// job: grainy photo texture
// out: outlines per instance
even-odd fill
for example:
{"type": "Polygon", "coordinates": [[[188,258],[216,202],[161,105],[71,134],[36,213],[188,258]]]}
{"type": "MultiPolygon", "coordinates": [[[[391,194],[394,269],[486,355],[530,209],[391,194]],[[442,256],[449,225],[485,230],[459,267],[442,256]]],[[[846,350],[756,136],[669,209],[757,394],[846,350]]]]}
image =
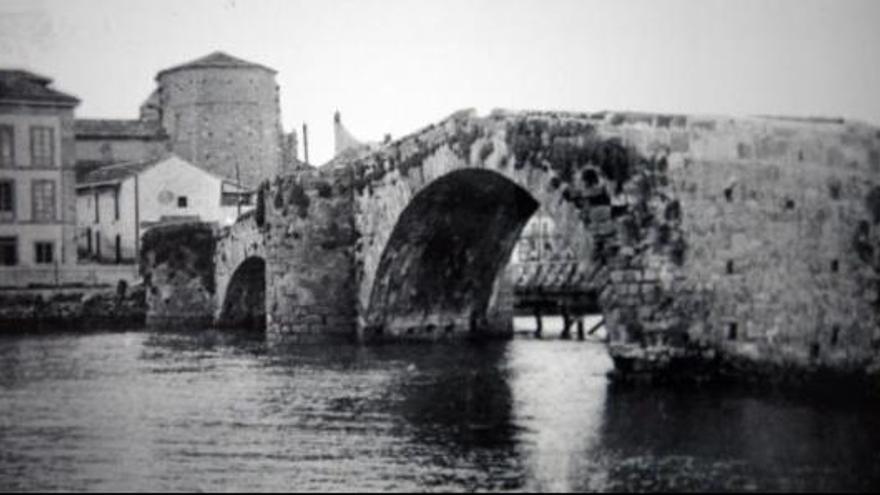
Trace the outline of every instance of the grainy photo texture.
{"type": "Polygon", "coordinates": [[[880,487],[880,77],[880,2],[865,0],[442,0],[0,0],[0,491],[132,492],[667,491],[877,491],[880,487]]]}

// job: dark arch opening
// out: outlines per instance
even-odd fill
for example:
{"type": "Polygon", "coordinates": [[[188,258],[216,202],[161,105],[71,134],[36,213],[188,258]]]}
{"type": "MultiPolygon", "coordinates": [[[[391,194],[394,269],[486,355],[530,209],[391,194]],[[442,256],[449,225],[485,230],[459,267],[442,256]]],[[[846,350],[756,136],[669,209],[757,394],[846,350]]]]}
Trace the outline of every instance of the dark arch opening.
{"type": "Polygon", "coordinates": [[[499,173],[481,169],[466,169],[451,172],[433,182],[415,196],[400,216],[383,252],[373,285],[367,317],[367,331],[386,332],[403,336],[430,333],[436,337],[453,332],[487,330],[486,314],[497,276],[505,265],[525,223],[540,205],[527,191],[499,173]]]}
{"type": "Polygon", "coordinates": [[[228,285],[219,321],[222,326],[260,330],[264,330],[266,319],[265,303],[266,281],[266,264],[264,259],[260,257],[250,257],[240,264],[233,274],[228,285]]]}

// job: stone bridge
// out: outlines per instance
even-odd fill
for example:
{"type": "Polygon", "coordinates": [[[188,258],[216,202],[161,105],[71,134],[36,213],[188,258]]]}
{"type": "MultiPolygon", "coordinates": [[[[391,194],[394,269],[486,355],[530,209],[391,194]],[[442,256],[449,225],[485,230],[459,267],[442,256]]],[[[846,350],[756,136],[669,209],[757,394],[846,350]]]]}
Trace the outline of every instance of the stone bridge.
{"type": "Polygon", "coordinates": [[[261,306],[270,337],[299,339],[354,338],[362,341],[510,336],[511,297],[503,269],[526,221],[540,205],[553,217],[570,251],[577,254],[579,272],[590,273],[608,327],[609,348],[619,368],[697,357],[723,356],[729,360],[804,368],[822,366],[858,371],[874,366],[880,341],[878,321],[880,278],[880,130],[863,124],[831,119],[738,118],[603,112],[591,114],[498,111],[484,118],[464,111],[374,151],[340,157],[326,166],[278,178],[262,186],[257,212],[218,237],[212,257],[216,266],[213,317],[218,323],[242,312],[231,308],[261,306]],[[241,290],[239,282],[261,287],[241,290]],[[256,304],[264,290],[264,306],[256,304]]]}

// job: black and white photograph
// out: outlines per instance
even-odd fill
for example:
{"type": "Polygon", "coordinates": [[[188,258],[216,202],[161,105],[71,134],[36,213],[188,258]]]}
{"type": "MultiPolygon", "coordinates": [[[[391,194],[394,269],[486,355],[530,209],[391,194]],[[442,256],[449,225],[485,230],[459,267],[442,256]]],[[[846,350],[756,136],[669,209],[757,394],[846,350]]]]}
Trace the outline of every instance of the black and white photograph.
{"type": "Polygon", "coordinates": [[[880,0],[0,0],[0,492],[880,492],[880,0]]]}

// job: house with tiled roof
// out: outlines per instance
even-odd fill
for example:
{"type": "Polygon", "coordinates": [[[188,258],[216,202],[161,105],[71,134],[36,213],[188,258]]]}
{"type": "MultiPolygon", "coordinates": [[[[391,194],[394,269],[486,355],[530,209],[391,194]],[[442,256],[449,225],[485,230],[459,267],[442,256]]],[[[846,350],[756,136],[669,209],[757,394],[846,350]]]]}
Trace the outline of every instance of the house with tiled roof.
{"type": "Polygon", "coordinates": [[[204,221],[223,226],[232,224],[240,215],[254,208],[253,192],[237,183],[195,165],[175,155],[167,155],[160,158],[118,163],[98,168],[82,175],[77,185],[77,215],[80,232],[79,249],[81,258],[104,263],[136,263],[140,240],[145,231],[156,225],[184,221],[204,221]]]}
{"type": "Polygon", "coordinates": [[[56,279],[61,270],[76,264],[75,236],[76,230],[74,180],[74,108],[80,103],[77,98],[53,88],[51,79],[25,70],[0,70],[0,286],[10,286],[49,283],[56,279]]]}

